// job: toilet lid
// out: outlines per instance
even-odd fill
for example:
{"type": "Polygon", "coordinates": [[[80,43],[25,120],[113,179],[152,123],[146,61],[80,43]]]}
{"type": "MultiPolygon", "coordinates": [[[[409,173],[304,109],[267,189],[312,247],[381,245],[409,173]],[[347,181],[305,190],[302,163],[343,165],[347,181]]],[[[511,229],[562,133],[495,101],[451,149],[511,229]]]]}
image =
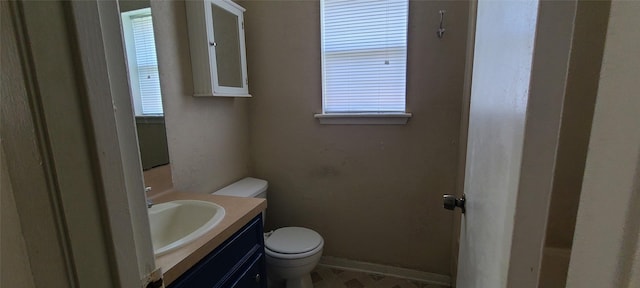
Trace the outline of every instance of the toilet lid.
{"type": "Polygon", "coordinates": [[[286,227],[275,230],[265,241],[265,247],[272,251],[285,254],[295,254],[304,253],[312,250],[319,246],[323,241],[321,236],[316,232],[310,229],[301,227],[286,227]]]}

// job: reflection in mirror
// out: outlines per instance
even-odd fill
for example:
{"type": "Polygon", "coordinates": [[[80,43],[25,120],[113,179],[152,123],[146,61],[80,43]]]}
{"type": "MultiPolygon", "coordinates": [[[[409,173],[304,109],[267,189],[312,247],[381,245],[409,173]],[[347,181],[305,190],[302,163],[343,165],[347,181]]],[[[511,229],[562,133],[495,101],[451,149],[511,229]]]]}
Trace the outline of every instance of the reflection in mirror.
{"type": "Polygon", "coordinates": [[[212,16],[214,24],[214,35],[216,46],[216,56],[218,79],[218,85],[230,87],[242,87],[242,70],[240,41],[239,37],[238,16],[214,4],[212,6],[212,16]]]}
{"type": "Polygon", "coordinates": [[[154,191],[165,190],[164,186],[171,186],[171,178],[165,126],[159,77],[155,43],[151,12],[148,1],[120,1],[123,36],[130,84],[132,101],[135,114],[137,135],[141,161],[145,177],[145,185],[152,186],[154,191]]]}

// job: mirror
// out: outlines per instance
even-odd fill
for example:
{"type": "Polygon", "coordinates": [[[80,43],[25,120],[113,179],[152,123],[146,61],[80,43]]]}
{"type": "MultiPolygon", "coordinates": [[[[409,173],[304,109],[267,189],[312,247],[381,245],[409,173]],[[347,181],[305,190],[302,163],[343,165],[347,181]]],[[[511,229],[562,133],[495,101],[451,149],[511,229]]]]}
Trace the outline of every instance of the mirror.
{"type": "Polygon", "coordinates": [[[120,4],[123,36],[130,84],[132,101],[134,110],[140,156],[145,178],[145,185],[152,186],[155,191],[159,192],[164,190],[163,186],[167,186],[166,179],[171,179],[168,150],[160,85],[151,11],[149,1],[129,0],[120,0],[120,4]]]}
{"type": "Polygon", "coordinates": [[[242,68],[241,56],[238,21],[238,16],[214,4],[215,5],[211,5],[213,22],[214,33],[218,83],[220,86],[237,87],[242,87],[242,68]]]}

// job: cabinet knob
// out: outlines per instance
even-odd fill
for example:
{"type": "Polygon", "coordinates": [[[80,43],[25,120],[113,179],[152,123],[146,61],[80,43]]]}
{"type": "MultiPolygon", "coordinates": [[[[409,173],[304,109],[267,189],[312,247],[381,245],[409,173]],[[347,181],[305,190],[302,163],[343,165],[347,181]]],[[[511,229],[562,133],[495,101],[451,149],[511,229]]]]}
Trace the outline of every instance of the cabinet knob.
{"type": "Polygon", "coordinates": [[[260,274],[256,274],[255,277],[255,279],[256,283],[260,283],[261,277],[261,275],[260,274]]]}
{"type": "Polygon", "coordinates": [[[212,46],[216,47],[217,45],[217,43],[215,42],[209,41],[209,45],[212,46]]]}

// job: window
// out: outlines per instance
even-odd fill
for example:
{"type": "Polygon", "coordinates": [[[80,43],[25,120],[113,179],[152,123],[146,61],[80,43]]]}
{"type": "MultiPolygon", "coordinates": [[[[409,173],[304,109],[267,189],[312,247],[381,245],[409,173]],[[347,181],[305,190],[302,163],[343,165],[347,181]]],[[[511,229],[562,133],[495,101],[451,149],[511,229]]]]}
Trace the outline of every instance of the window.
{"type": "Polygon", "coordinates": [[[409,114],[405,113],[407,46],[408,0],[321,0],[322,21],[323,113],[318,118],[331,117],[331,114],[348,115],[401,115],[407,118],[409,114]]]}
{"type": "Polygon", "coordinates": [[[136,10],[122,13],[123,34],[124,34],[128,68],[134,106],[134,111],[136,116],[158,116],[163,115],[162,103],[158,68],[151,13],[150,8],[136,10]]]}

